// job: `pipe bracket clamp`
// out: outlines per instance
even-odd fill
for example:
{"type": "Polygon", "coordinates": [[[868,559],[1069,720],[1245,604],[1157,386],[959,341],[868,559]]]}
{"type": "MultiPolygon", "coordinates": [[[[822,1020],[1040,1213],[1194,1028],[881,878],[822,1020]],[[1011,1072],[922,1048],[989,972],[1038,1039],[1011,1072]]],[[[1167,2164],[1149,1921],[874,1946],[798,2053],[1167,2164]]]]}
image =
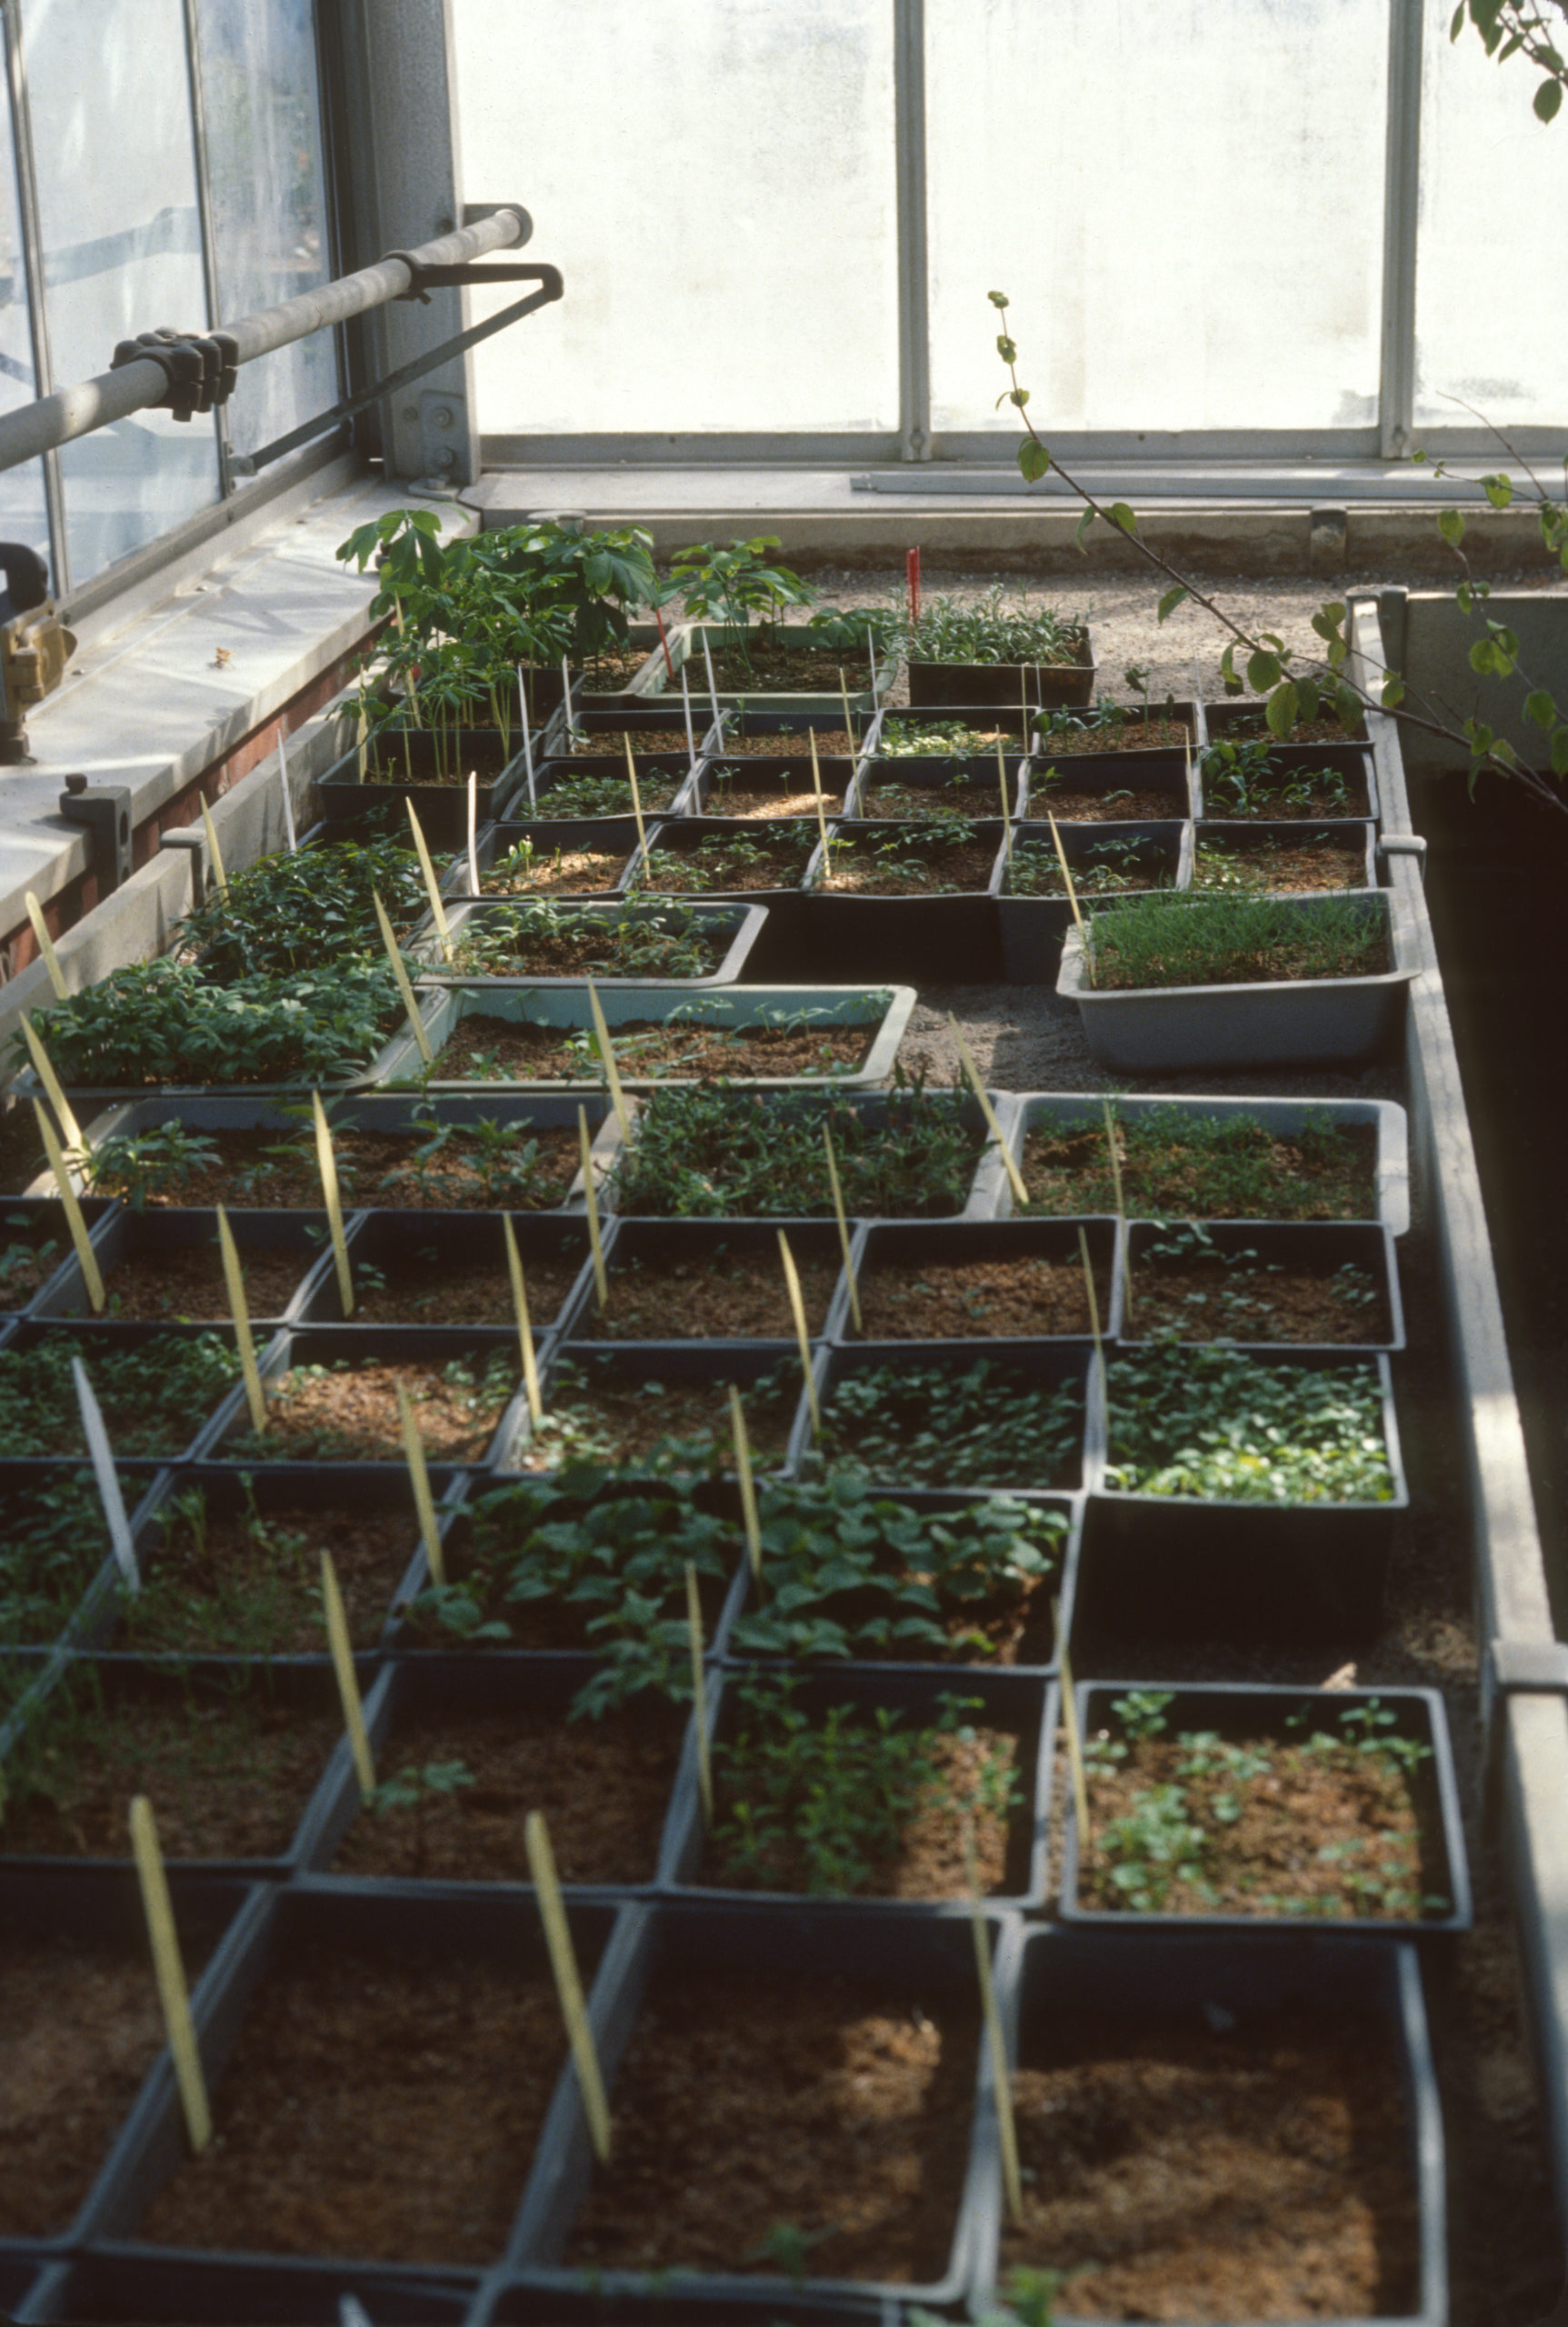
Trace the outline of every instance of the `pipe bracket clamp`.
{"type": "Polygon", "coordinates": [[[111,370],[145,359],[157,363],[165,375],[165,391],[152,409],[168,407],[176,420],[186,422],[226,403],[237,384],[239,345],[235,335],[222,331],[205,335],[183,334],[165,327],[117,344],[111,360],[111,370]]]}

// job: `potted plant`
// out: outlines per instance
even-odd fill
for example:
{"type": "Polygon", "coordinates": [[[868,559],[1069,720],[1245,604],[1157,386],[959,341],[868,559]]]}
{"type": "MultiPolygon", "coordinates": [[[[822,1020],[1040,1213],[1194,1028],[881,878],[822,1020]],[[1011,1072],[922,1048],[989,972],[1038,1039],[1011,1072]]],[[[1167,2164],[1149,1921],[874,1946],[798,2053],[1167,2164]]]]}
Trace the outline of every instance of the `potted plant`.
{"type": "Polygon", "coordinates": [[[899,639],[907,663],[911,702],[915,704],[1087,705],[1092,700],[1097,670],[1086,622],[1048,607],[1034,607],[1021,592],[1015,607],[1004,608],[1003,585],[998,583],[982,602],[968,604],[951,597],[932,599],[916,619],[904,623],[899,639]]]}

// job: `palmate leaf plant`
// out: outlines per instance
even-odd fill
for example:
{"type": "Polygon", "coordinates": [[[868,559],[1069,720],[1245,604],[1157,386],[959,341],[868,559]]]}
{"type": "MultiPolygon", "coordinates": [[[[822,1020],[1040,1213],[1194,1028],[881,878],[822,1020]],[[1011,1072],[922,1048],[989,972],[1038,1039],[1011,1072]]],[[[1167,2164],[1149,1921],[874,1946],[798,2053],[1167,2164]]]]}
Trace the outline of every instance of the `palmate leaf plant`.
{"type": "Polygon", "coordinates": [[[1112,1491],[1229,1502],[1280,1503],[1390,1503],[1396,1491],[1383,1427],[1380,1377],[1375,1366],[1363,1363],[1317,1368],[1261,1362],[1232,1348],[1160,1348],[1140,1357],[1113,1359],[1107,1369],[1107,1485],[1112,1491]]]}
{"type": "Polygon", "coordinates": [[[470,1537],[449,1583],[425,1590],[407,1612],[414,1636],[428,1642],[503,1644],[542,1623],[552,1643],[587,1647],[599,1662],[572,1702],[571,1718],[597,1718],[647,1692],[683,1703],[692,1696],[685,1563],[694,1566],[707,1605],[724,1591],[738,1558],[735,1523],[702,1508],[694,1478],[670,1473],[653,1462],[624,1464],[581,1461],[568,1463],[549,1480],[500,1487],[474,1501],[470,1537]]]}
{"type": "Polygon", "coordinates": [[[782,546],[777,536],[758,536],[721,548],[711,543],[694,545],[673,554],[665,599],[678,597],[685,616],[719,625],[750,668],[749,633],[753,616],[764,630],[783,620],[786,607],[812,604],[815,594],[793,570],[769,561],[765,554],[782,546]]]}
{"type": "MultiPolygon", "coordinates": [[[[115,970],[98,983],[51,1005],[44,1031],[49,1056],[64,1084],[80,1087],[140,1087],[157,1084],[216,1084],[344,1080],[365,1068],[404,1012],[395,980],[386,962],[341,961],[324,969],[238,977],[225,984],[211,984],[197,965],[165,956],[115,970]]],[[[29,1063],[20,1033],[8,1051],[13,1072],[29,1063]]]]}
{"type": "Polygon", "coordinates": [[[417,858],[408,841],[391,836],[360,841],[314,844],[298,853],[271,855],[230,876],[225,889],[215,888],[204,904],[179,924],[176,947],[213,983],[310,972],[327,963],[365,958],[381,966],[385,960],[374,903],[378,894],[396,932],[407,929],[424,918],[429,907],[417,858]]]}
{"type": "Polygon", "coordinates": [[[941,1513],[922,1510],[878,1492],[854,1473],[842,1472],[820,1481],[765,1481],[759,1491],[763,1584],[734,1627],[733,1648],[743,1655],[820,1661],[886,1656],[910,1662],[988,1659],[997,1652],[984,1623],[1059,1578],[1068,1522],[1063,1513],[998,1495],[941,1513]]]}
{"type": "Polygon", "coordinates": [[[832,1134],[846,1210],[850,1215],[929,1216],[963,1211],[985,1136],[984,1124],[964,1088],[931,1093],[921,1077],[907,1081],[897,1072],[884,1117],[863,1112],[836,1098],[745,1093],[721,1083],[692,1090],[656,1092],[638,1114],[633,1143],[616,1160],[614,1175],[617,1205],[625,1213],[682,1216],[832,1215],[834,1205],[823,1138],[824,1126],[832,1134]]]}
{"type": "Polygon", "coordinates": [[[983,1357],[964,1371],[904,1363],[844,1373],[824,1402],[820,1452],[825,1463],[885,1484],[948,1487],[1075,1488],[1079,1483],[1084,1417],[1083,1384],[1074,1375],[1054,1384],[983,1357]]]}

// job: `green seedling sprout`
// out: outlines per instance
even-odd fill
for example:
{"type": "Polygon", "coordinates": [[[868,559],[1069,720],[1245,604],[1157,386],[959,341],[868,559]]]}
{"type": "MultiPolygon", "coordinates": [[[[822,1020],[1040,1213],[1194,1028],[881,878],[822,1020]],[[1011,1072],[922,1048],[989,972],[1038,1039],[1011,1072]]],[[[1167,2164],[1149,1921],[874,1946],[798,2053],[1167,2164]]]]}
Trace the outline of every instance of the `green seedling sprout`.
{"type": "Polygon", "coordinates": [[[135,1795],[129,1807],[129,1826],[144,1912],[147,1924],[160,2002],[184,2118],[192,2152],[199,2154],[210,2142],[213,2129],[211,2112],[188,2002],[188,1994],[162,1853],[151,1803],[145,1795],[135,1795]]]}

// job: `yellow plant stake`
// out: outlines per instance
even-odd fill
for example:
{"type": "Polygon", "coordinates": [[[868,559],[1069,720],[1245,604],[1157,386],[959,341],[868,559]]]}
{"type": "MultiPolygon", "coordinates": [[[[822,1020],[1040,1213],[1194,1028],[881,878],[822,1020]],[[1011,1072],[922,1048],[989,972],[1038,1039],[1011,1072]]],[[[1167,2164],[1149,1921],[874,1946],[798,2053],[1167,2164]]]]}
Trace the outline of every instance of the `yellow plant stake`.
{"type": "Polygon", "coordinates": [[[852,1314],[856,1332],[864,1334],[864,1326],[844,1203],[830,1128],[824,1123],[824,1139],[829,1181],[836,1214],[852,1314]]]}
{"type": "Polygon", "coordinates": [[[624,1140],[630,1142],[631,1124],[613,1045],[600,1000],[593,978],[586,981],[591,1010],[604,1066],[613,1110],[620,1125],[624,1140]]]}
{"type": "Polygon", "coordinates": [[[413,798],[408,798],[405,804],[433,919],[444,959],[450,964],[453,959],[454,950],[442,897],[425,838],[413,798]]]}
{"type": "Polygon", "coordinates": [[[1089,938],[1078,902],[1076,892],[1056,821],[1048,806],[1046,814],[1071,908],[1083,945],[1085,971],[1090,985],[1094,985],[1094,964],[1089,938]]]}
{"type": "Polygon", "coordinates": [[[1004,855],[1010,866],[1013,851],[1013,834],[1009,802],[1008,783],[1002,737],[998,734],[996,744],[1000,798],[1004,834],[1004,855]]]}
{"type": "Polygon", "coordinates": [[[404,1450],[410,1474],[430,1576],[438,1587],[445,1583],[442,1546],[429,1477],[425,1453],[412,1401],[404,1383],[399,1377],[395,1386],[404,1450]]]}
{"type": "Polygon", "coordinates": [[[1082,1737],[1079,1727],[1073,1674],[1067,1646],[1061,1630],[1061,1606],[1059,1599],[1053,1602],[1053,1618],[1057,1639],[1063,1725],[1067,1746],[1079,1839],[1079,1873],[1082,1880],[1086,1866],[1090,1828],[1082,1737]]]}
{"type": "Polygon", "coordinates": [[[815,729],[808,730],[815,806],[824,860],[823,882],[825,886],[831,877],[831,860],[829,852],[824,794],[815,729]]]}
{"type": "Polygon", "coordinates": [[[38,899],[35,892],[27,890],[24,900],[28,917],[56,999],[67,999],[68,989],[54,944],[47,928],[38,899]]]}
{"type": "Polygon", "coordinates": [[[580,1105],[578,1110],[582,1166],[584,1179],[587,1217],[598,1306],[603,1313],[607,1304],[608,1288],[599,1218],[596,1189],[592,1160],[592,1146],[588,1131],[585,1108],[580,1105]]]}
{"type": "Polygon", "coordinates": [[[103,1278],[65,1157],[53,1127],[40,1102],[33,1100],[40,1137],[55,1182],[93,1311],[101,1313],[106,1302],[103,1278]]]}
{"type": "Polygon", "coordinates": [[[312,1094],[318,1168],[328,1221],[342,1310],[345,1320],[353,1314],[355,1301],[353,1280],[345,1237],[338,1177],[331,1136],[318,1088],[312,1094]]]}
{"type": "Polygon", "coordinates": [[[1104,1372],[1104,1359],[1097,1298],[1085,1229],[1081,1224],[1077,1232],[1078,1241],[1084,1278],[1092,1333],[1096,1356],[1104,1372]]]}
{"type": "Polygon", "coordinates": [[[729,1391],[732,1428],[749,1563],[760,1594],[763,1577],[761,1533],[750,1448],[740,1390],[732,1383],[729,1391]]]}
{"type": "Polygon", "coordinates": [[[362,784],[366,781],[369,730],[366,714],[362,705],[357,714],[356,730],[357,762],[357,781],[362,784]]]}
{"type": "Polygon", "coordinates": [[[848,754],[853,762],[857,755],[858,750],[848,694],[844,667],[839,666],[838,675],[840,680],[841,694],[848,747],[848,754]]]}
{"type": "Polygon", "coordinates": [[[524,1834],[528,1862],[536,1893],[553,1972],[594,2152],[601,2163],[607,2162],[611,2152],[611,2122],[605,2090],[588,2020],[582,1986],[544,1814],[535,1810],[526,1815],[524,1834]]]}
{"type": "Polygon", "coordinates": [[[964,1841],[978,1982],[993,2075],[1004,2193],[1010,2218],[1015,2224],[1023,2219],[1023,2191],[1011,2082],[1003,2030],[994,1989],[990,1951],[976,1867],[972,1812],[964,1813],[964,1841]]]}
{"type": "Polygon", "coordinates": [[[328,1636],[350,1747],[362,1793],[366,1799],[375,1792],[376,1783],[375,1765],[365,1722],[345,1609],[331,1553],[324,1551],[321,1555],[323,1602],[328,1636]]]}
{"type": "Polygon", "coordinates": [[[975,1062],[954,1014],[950,1012],[950,1022],[964,1067],[992,1137],[996,1141],[1016,1203],[1026,1208],[1031,1201],[1021,1172],[1011,1154],[989,1094],[985,1088],[975,1062]]]}
{"type": "Polygon", "coordinates": [[[798,1271],[784,1230],[779,1229],[778,1239],[801,1358],[806,1395],[812,1421],[814,1437],[821,1438],[822,1419],[812,1365],[809,1334],[798,1271]]]}
{"type": "Polygon", "coordinates": [[[630,792],[645,880],[647,854],[646,834],[633,749],[629,732],[623,731],[630,792]]]}
{"type": "Polygon", "coordinates": [[[434,1054],[420,1015],[415,997],[389,920],[378,894],[373,891],[373,896],[383,941],[421,1057],[426,1066],[434,1064],[434,1054]]]}
{"type": "Polygon", "coordinates": [[[531,1415],[535,1425],[542,1420],[544,1411],[528,1310],[522,1262],[510,1215],[503,1213],[502,1223],[518,1331],[524,1383],[531,1415]]]}
{"type": "Polygon", "coordinates": [[[1103,1106],[1119,1236],[1124,1240],[1124,1308],[1128,1327],[1132,1325],[1133,1303],[1131,1275],[1131,1253],[1121,1164],[1116,1137],[1114,1118],[1109,1098],[1104,1098],[1103,1106]]]}
{"type": "Polygon", "coordinates": [[[80,1126],[60,1084],[58,1078],[27,1013],[23,1012],[20,1021],[33,1066],[42,1084],[64,1137],[67,1154],[79,1158],[85,1156],[86,1145],[80,1126]]]}
{"type": "Polygon", "coordinates": [[[695,1566],[689,1561],[684,1563],[684,1571],[700,1789],[705,1826],[711,1830],[715,1816],[710,1739],[708,1735],[704,1653],[704,1628],[695,1566]]]}
{"type": "Polygon", "coordinates": [[[237,1249],[224,1205],[215,1207],[223,1268],[235,1324],[236,1343],[252,1423],[258,1435],[265,1431],[267,1410],[256,1357],[237,1249]]]}
{"type": "Polygon", "coordinates": [[[210,2108],[195,2036],[165,1873],[150,1800],[139,1794],[130,1803],[129,1827],[165,2024],[187,2134],[192,2151],[199,2154],[210,2142],[213,2129],[210,2108]]]}
{"type": "Polygon", "coordinates": [[[225,904],[227,900],[228,884],[223,858],[215,826],[205,798],[202,802],[202,817],[211,864],[214,883],[225,904]]]}

